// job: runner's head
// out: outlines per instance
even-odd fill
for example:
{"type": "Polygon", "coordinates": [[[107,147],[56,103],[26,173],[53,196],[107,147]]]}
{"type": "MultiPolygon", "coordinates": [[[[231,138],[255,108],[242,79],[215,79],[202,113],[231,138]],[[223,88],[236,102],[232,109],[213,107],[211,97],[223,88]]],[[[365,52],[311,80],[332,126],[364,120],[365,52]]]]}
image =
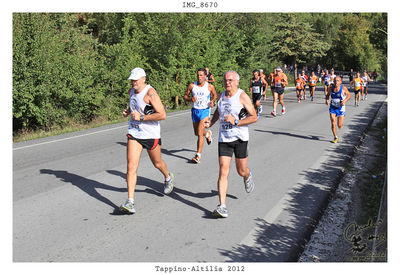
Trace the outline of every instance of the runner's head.
{"type": "Polygon", "coordinates": [[[336,87],[341,85],[342,84],[342,80],[340,76],[336,76],[334,79],[334,86],[336,87]]]}
{"type": "Polygon", "coordinates": [[[312,76],[315,76],[315,72],[313,70],[311,73],[312,76]]]}
{"type": "Polygon", "coordinates": [[[202,68],[200,69],[198,69],[197,74],[197,79],[199,84],[201,84],[205,82],[207,78],[207,73],[206,69],[202,68]]]}
{"type": "Polygon", "coordinates": [[[282,71],[283,70],[279,67],[277,67],[274,69],[277,75],[280,75],[282,71]]]}
{"type": "Polygon", "coordinates": [[[298,79],[300,79],[302,75],[299,73],[298,75],[298,79]]]}
{"type": "Polygon", "coordinates": [[[224,86],[225,88],[228,92],[235,91],[238,89],[239,83],[240,78],[237,72],[232,70],[228,70],[230,71],[225,72],[223,76],[224,86]]]}
{"type": "Polygon", "coordinates": [[[256,69],[254,70],[253,71],[253,78],[258,78],[260,74],[260,72],[256,69]]]}
{"type": "Polygon", "coordinates": [[[146,79],[146,75],[145,71],[141,68],[137,67],[132,70],[129,76],[128,80],[131,80],[132,85],[133,89],[138,90],[139,90],[146,85],[145,83],[146,79]]]}
{"type": "Polygon", "coordinates": [[[361,73],[360,75],[360,72],[358,72],[356,73],[357,77],[360,77],[361,73]]]}

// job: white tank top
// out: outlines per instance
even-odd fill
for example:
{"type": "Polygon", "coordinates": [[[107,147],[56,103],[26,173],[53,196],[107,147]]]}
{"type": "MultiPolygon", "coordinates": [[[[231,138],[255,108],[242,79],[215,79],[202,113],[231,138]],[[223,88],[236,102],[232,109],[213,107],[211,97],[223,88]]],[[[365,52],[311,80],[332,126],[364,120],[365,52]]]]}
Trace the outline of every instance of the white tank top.
{"type": "MultiPolygon", "coordinates": [[[[160,126],[159,121],[141,121],[143,122],[133,120],[131,116],[129,123],[128,133],[134,137],[140,139],[160,139],[160,126]]],[[[151,107],[151,105],[145,103],[143,99],[146,94],[151,87],[150,85],[147,85],[140,93],[136,94],[134,89],[132,88],[130,92],[130,108],[131,112],[135,110],[144,116],[144,111],[146,106],[151,107]]]]}
{"type": "Polygon", "coordinates": [[[368,79],[368,76],[362,76],[362,78],[364,81],[363,85],[361,86],[366,87],[368,83],[368,81],[367,83],[368,79]]]}
{"type": "Polygon", "coordinates": [[[203,86],[201,87],[197,85],[197,82],[194,82],[194,85],[192,91],[192,97],[196,97],[196,102],[192,102],[192,108],[197,109],[206,109],[210,107],[209,105],[210,101],[210,92],[208,88],[208,82],[205,82],[203,86]]]}
{"type": "Polygon", "coordinates": [[[235,126],[228,122],[224,121],[225,115],[232,115],[235,119],[239,120],[239,114],[244,106],[240,102],[240,95],[244,92],[240,88],[237,93],[232,97],[229,98],[225,97],[225,90],[222,94],[218,102],[218,107],[220,123],[219,136],[219,142],[230,142],[235,141],[239,139],[243,141],[248,141],[249,139],[248,125],[242,126],[235,126]]]}

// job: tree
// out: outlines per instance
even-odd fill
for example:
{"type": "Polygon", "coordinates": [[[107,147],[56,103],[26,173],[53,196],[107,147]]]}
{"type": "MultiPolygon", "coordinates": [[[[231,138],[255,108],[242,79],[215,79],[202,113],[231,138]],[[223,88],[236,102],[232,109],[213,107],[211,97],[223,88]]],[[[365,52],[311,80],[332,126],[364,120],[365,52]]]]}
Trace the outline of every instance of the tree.
{"type": "Polygon", "coordinates": [[[295,78],[297,73],[297,63],[305,63],[313,58],[325,56],[330,47],[330,45],[324,41],[322,35],[316,32],[313,28],[310,23],[302,21],[299,14],[279,14],[276,19],[278,20],[274,26],[274,30],[272,46],[272,56],[281,61],[290,60],[296,70],[294,70],[295,78]]]}

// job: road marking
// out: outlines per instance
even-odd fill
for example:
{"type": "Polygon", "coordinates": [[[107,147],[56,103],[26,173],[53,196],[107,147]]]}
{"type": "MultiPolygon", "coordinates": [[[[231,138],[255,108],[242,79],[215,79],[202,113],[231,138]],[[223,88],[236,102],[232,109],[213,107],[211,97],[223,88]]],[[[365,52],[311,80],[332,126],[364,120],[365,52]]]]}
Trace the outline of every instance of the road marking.
{"type": "MultiPolygon", "coordinates": [[[[108,129],[97,131],[91,133],[83,134],[75,136],[59,139],[45,142],[29,145],[16,148],[13,148],[13,151],[39,146],[40,145],[44,145],[59,142],[72,139],[83,137],[95,134],[97,134],[109,131],[116,130],[127,127],[127,125],[123,125],[123,126],[116,127],[108,129]]],[[[188,111],[168,116],[167,114],[167,118],[171,118],[181,116],[181,115],[191,113],[188,111]]]]}

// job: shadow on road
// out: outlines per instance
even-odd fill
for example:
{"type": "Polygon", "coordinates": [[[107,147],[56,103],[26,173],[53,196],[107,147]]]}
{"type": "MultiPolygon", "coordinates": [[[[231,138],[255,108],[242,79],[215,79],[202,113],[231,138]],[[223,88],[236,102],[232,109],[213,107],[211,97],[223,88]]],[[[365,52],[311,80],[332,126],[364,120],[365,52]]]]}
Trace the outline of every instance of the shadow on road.
{"type": "Polygon", "coordinates": [[[327,140],[322,140],[320,139],[324,137],[323,136],[309,135],[303,135],[295,134],[290,132],[274,131],[266,130],[254,129],[254,131],[261,132],[270,133],[276,135],[284,135],[296,138],[309,139],[319,141],[329,141],[327,140]]]}
{"type": "MultiPolygon", "coordinates": [[[[348,165],[357,147],[361,143],[360,138],[368,128],[380,107],[383,102],[374,102],[367,109],[345,120],[345,124],[350,128],[340,140],[339,144],[328,144],[327,153],[329,157],[318,169],[310,169],[302,172],[298,175],[302,180],[291,190],[287,194],[289,198],[283,205],[283,212],[273,220],[268,220],[258,217],[255,219],[256,223],[255,233],[253,235],[253,242],[249,243],[238,244],[230,249],[219,249],[219,253],[228,258],[228,261],[237,262],[296,262],[327,206],[332,195],[335,191],[343,174],[344,168],[349,168],[348,165]]],[[[307,136],[299,136],[302,138],[311,138],[307,136]]],[[[290,133],[282,133],[290,135],[290,133]]]]}
{"type": "MultiPolygon", "coordinates": [[[[214,218],[211,211],[203,207],[198,204],[183,197],[181,195],[187,196],[195,198],[207,198],[211,197],[218,196],[218,191],[214,190],[210,190],[210,192],[206,192],[194,193],[175,186],[172,193],[168,196],[176,200],[189,206],[200,210],[204,212],[203,218],[214,218]]],[[[164,187],[163,183],[158,182],[142,177],[138,176],[137,181],[137,186],[144,186],[149,187],[144,190],[135,189],[135,192],[145,192],[157,195],[158,196],[165,196],[163,192],[164,187]]],[[[125,179],[126,174],[119,171],[111,170],[107,170],[107,172],[113,175],[119,176],[125,179]]],[[[234,199],[238,197],[227,194],[227,197],[234,199]]],[[[117,211],[113,212],[120,212],[116,209],[117,211]]],[[[118,214],[120,213],[113,213],[118,214]]]]}
{"type": "Polygon", "coordinates": [[[68,182],[77,187],[86,193],[90,196],[114,208],[118,208],[119,207],[107,198],[98,193],[96,189],[101,189],[119,192],[126,192],[126,188],[119,188],[111,186],[92,180],[86,178],[63,170],[59,170],[41,169],[40,172],[42,174],[48,174],[53,175],[65,182],[68,182]]]}

